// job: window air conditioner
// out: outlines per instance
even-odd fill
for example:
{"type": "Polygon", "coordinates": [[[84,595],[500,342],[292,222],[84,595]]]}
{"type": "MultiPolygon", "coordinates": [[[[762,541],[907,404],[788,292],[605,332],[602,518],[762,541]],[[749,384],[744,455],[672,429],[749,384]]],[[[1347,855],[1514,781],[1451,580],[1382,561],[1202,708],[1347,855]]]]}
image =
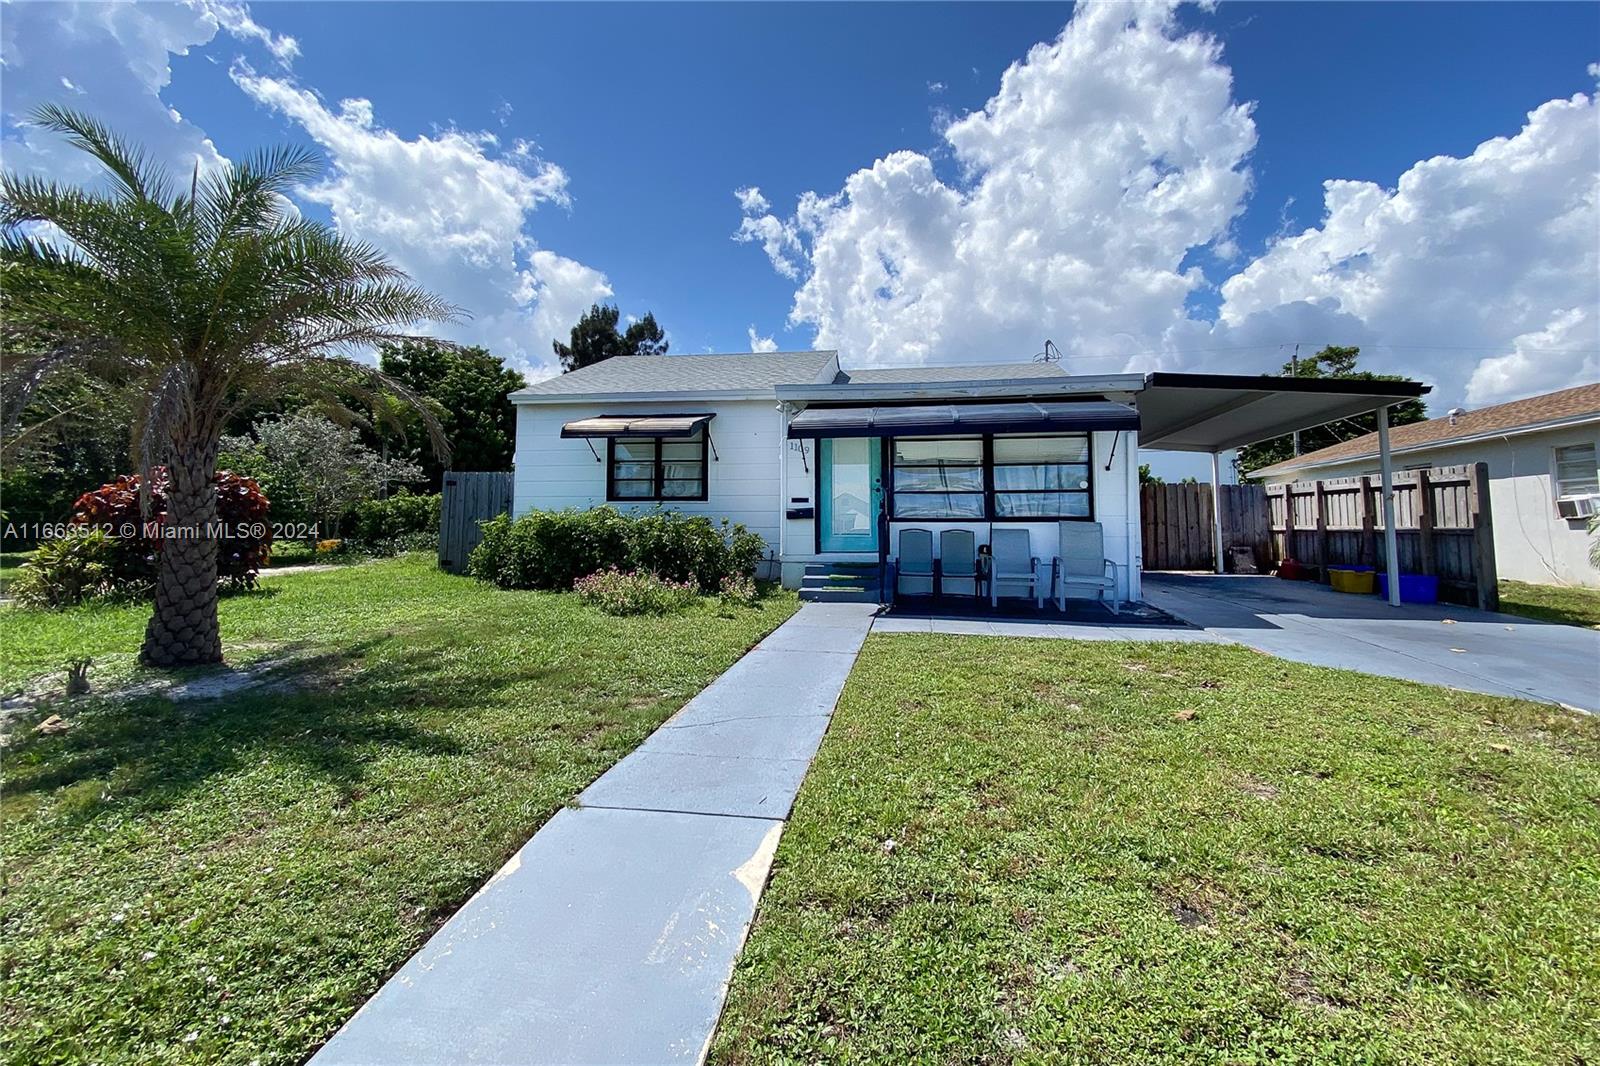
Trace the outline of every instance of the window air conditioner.
{"type": "Polygon", "coordinates": [[[1557,499],[1558,514],[1564,519],[1588,519],[1600,514],[1600,496],[1591,495],[1576,497],[1557,499]]]}

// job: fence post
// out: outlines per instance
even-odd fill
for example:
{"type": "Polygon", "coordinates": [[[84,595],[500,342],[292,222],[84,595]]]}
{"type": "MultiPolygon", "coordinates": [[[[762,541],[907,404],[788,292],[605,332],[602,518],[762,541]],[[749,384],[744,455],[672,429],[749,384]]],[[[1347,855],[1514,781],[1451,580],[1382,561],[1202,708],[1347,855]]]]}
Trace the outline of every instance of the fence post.
{"type": "Polygon", "coordinates": [[[1418,532],[1421,573],[1432,576],[1436,574],[1436,564],[1434,530],[1435,522],[1431,483],[1428,469],[1417,471],[1415,508],[1418,532]]]}
{"type": "Polygon", "coordinates": [[[1473,558],[1477,605],[1482,610],[1497,611],[1499,606],[1497,570],[1494,552],[1492,510],[1487,465],[1481,461],[1470,465],[1468,488],[1469,511],[1473,522],[1473,558]]]}
{"type": "Polygon", "coordinates": [[[1290,482],[1285,485],[1284,499],[1285,503],[1284,557],[1298,560],[1298,555],[1295,544],[1296,518],[1295,488],[1298,482],[1290,482]]]}
{"type": "Polygon", "coordinates": [[[1322,571],[1322,579],[1327,580],[1328,549],[1326,495],[1323,481],[1319,478],[1314,485],[1314,509],[1317,564],[1322,571]]]}
{"type": "Polygon", "coordinates": [[[1361,531],[1361,565],[1369,565],[1376,569],[1377,563],[1376,534],[1374,514],[1371,497],[1372,489],[1371,477],[1363,474],[1360,478],[1359,497],[1359,512],[1361,531]]]}

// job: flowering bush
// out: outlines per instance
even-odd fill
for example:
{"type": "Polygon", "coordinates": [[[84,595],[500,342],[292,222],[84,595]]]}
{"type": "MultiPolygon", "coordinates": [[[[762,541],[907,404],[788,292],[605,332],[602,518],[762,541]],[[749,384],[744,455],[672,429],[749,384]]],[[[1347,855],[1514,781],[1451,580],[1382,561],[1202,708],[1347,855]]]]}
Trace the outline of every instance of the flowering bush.
{"type": "Polygon", "coordinates": [[[343,540],[336,538],[318,540],[315,544],[315,553],[321,555],[332,554],[340,552],[343,547],[343,540]]]}
{"type": "MultiPolygon", "coordinates": [[[[164,466],[152,470],[149,514],[142,513],[140,500],[141,476],[128,474],[81,496],[75,501],[71,525],[104,531],[115,543],[111,566],[118,586],[153,584],[163,540],[158,531],[165,521],[169,478],[164,466]]],[[[257,572],[265,563],[271,548],[270,502],[255,480],[226,471],[216,473],[217,519],[227,535],[218,538],[218,577],[231,584],[252,586],[257,572]]]]}
{"type": "Polygon", "coordinates": [[[582,601],[613,615],[660,614],[678,610],[695,602],[698,596],[698,587],[690,582],[676,582],[642,571],[621,571],[614,567],[580,578],[573,586],[582,601]]]}
{"type": "Polygon", "coordinates": [[[745,607],[754,606],[760,597],[754,579],[745,575],[731,574],[724,577],[719,592],[719,597],[726,605],[745,607]]]}

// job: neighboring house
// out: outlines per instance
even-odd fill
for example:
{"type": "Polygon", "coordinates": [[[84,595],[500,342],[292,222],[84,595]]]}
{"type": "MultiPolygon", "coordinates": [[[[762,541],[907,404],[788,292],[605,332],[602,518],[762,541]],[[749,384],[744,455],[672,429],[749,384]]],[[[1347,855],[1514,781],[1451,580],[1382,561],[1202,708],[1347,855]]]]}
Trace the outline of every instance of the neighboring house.
{"type": "Polygon", "coordinates": [[[770,548],[767,573],[795,587],[808,564],[873,563],[894,551],[900,529],[971,528],[983,545],[997,523],[1029,530],[1033,552],[1047,566],[1057,550],[1058,521],[1098,521],[1104,529],[1106,557],[1117,564],[1121,596],[1136,600],[1140,593],[1139,445],[1212,453],[1418,396],[1427,388],[1411,382],[1335,382],[1257,377],[1163,374],[1069,375],[1053,362],[841,371],[837,352],[725,355],[617,357],[533,385],[511,395],[518,411],[513,510],[587,508],[608,503],[631,511],[659,506],[740,522],[765,538],[770,548]]]}
{"type": "MultiPolygon", "coordinates": [[[[1600,573],[1589,562],[1589,520],[1600,511],[1600,382],[1394,428],[1389,437],[1395,470],[1485,462],[1488,470],[1498,577],[1529,582],[1600,586],[1600,573]]],[[[1376,474],[1378,469],[1377,434],[1373,433],[1250,472],[1270,483],[1376,474]]]]}

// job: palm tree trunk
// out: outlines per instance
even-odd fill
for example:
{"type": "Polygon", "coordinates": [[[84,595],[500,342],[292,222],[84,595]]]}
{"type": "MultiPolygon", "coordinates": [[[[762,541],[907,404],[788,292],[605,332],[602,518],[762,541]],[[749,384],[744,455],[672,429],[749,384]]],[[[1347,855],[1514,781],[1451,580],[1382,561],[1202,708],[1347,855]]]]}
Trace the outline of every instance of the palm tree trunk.
{"type": "Polygon", "coordinates": [[[179,450],[169,467],[166,525],[173,535],[164,539],[155,587],[155,606],[140,653],[141,664],[162,667],[214,664],[222,661],[218,615],[218,547],[216,537],[215,447],[197,443],[179,450]]]}

